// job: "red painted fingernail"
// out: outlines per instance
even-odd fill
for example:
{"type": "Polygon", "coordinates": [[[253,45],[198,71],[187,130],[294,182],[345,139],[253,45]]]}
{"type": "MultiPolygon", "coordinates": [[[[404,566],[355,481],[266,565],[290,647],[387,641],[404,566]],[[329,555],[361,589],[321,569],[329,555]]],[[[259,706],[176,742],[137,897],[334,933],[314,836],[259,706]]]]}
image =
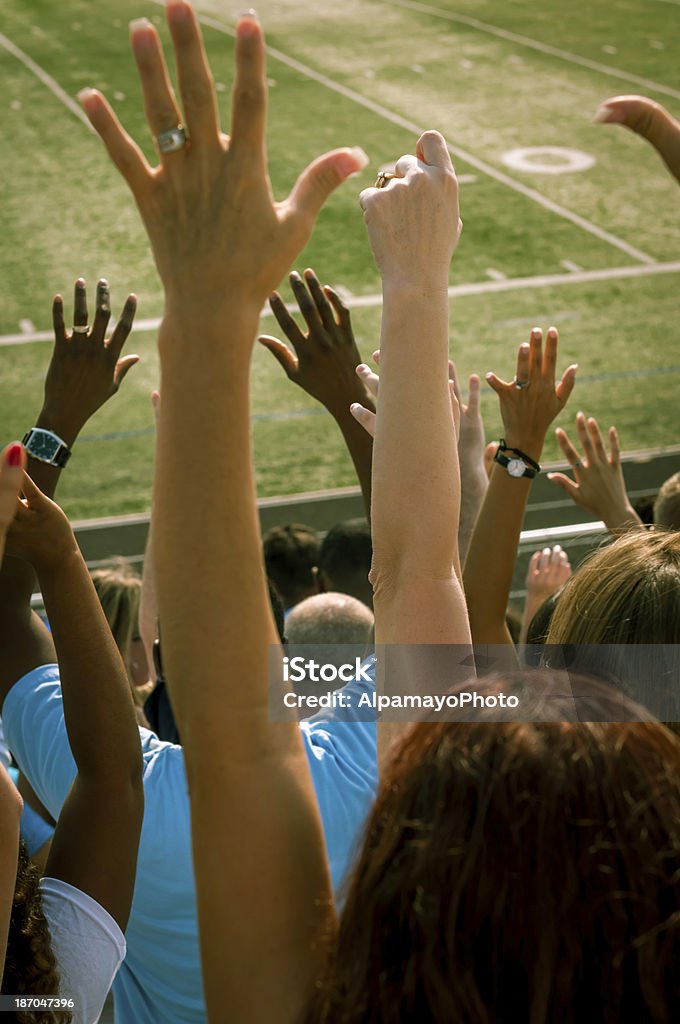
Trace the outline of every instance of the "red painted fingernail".
{"type": "Polygon", "coordinates": [[[20,466],[22,462],[22,457],[23,447],[21,443],[17,442],[10,445],[6,453],[6,461],[9,466],[14,467],[20,466]]]}

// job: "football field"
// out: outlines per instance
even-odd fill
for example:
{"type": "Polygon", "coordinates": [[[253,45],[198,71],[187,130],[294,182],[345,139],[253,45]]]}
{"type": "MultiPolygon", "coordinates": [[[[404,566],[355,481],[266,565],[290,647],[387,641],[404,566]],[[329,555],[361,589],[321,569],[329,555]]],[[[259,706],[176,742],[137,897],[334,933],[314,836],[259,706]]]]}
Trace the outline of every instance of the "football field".
{"type": "MultiPolygon", "coordinates": [[[[451,270],[451,351],[461,375],[490,371],[512,377],[516,347],[534,325],[560,327],[560,368],[578,361],[577,389],[560,423],[569,427],[578,409],[618,426],[624,450],[679,444],[680,190],[650,147],[624,130],[591,123],[601,101],[620,93],[645,93],[680,116],[680,0],[432,0],[348,0],[344,3],[265,0],[257,5],[269,44],[269,158],[274,194],[284,197],[302,167],[322,151],[342,145],[361,145],[372,161],[362,176],[347,183],[329,202],[296,268],[312,267],[347,298],[362,355],[368,360],[380,334],[379,285],[356,197],[384,165],[414,149],[417,133],[435,127],[446,136],[461,183],[462,237],[451,270]]],[[[61,484],[60,499],[72,517],[83,518],[143,511],[149,508],[153,455],[153,417],[148,393],[159,383],[154,333],[161,311],[160,287],[134,202],[74,98],[85,85],[102,90],[150,159],[154,153],[126,31],[130,19],[147,15],[167,40],[162,4],[146,0],[3,0],[0,21],[0,205],[0,441],[21,437],[38,411],[49,350],[51,297],[61,290],[70,317],[73,281],[82,275],[93,288],[99,275],[110,281],[114,316],[131,290],[139,296],[138,324],[125,348],[142,356],[118,395],[98,414],[83,436],[61,484]]],[[[286,379],[269,352],[257,350],[253,367],[253,433],[260,496],[337,487],[354,483],[351,465],[333,421],[286,379]]],[[[220,0],[199,0],[206,41],[228,130],[234,23],[239,11],[220,0]]],[[[496,396],[486,387],[484,409],[488,439],[500,434],[496,396]]],[[[269,316],[261,329],[274,334],[278,325],[269,316]]],[[[544,458],[558,455],[551,435],[544,458]]]]}

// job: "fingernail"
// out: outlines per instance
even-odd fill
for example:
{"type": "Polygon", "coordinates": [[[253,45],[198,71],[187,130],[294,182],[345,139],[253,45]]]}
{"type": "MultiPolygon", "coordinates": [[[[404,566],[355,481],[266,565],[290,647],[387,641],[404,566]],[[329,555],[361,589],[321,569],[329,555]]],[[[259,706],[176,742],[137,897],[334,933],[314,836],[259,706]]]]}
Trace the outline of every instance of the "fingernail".
{"type": "Polygon", "coordinates": [[[359,373],[365,373],[370,372],[370,371],[369,367],[365,364],[361,363],[356,368],[356,372],[359,373]]]}
{"type": "Polygon", "coordinates": [[[20,466],[22,462],[22,458],[23,448],[22,444],[18,442],[14,442],[9,447],[6,453],[6,461],[9,466],[14,467],[20,466]]]}
{"type": "Polygon", "coordinates": [[[300,274],[296,271],[292,271],[289,276],[289,280],[292,281],[301,282],[301,278],[300,274]]]}
{"type": "Polygon", "coordinates": [[[88,101],[97,96],[97,92],[94,88],[87,87],[80,90],[76,95],[76,97],[80,103],[84,106],[86,105],[88,101]]]}
{"type": "Polygon", "coordinates": [[[350,411],[352,414],[356,414],[362,408],[360,404],[358,403],[352,403],[350,406],[350,411]]]}
{"type": "Polygon", "coordinates": [[[130,35],[138,46],[150,45],[152,40],[151,32],[152,26],[148,18],[138,18],[130,21],[129,26],[129,31],[130,35]]]}
{"type": "Polygon", "coordinates": [[[368,165],[369,159],[364,150],[359,147],[353,147],[346,152],[339,154],[337,158],[337,163],[338,169],[348,177],[353,177],[359,175],[364,168],[368,165]]]}
{"type": "Polygon", "coordinates": [[[189,4],[182,2],[176,2],[167,4],[167,14],[168,20],[174,23],[178,23],[188,21],[191,15],[191,9],[189,4]]]}
{"type": "Polygon", "coordinates": [[[259,20],[256,11],[252,8],[241,12],[237,26],[238,35],[243,38],[254,36],[259,32],[259,20]]]}
{"type": "Polygon", "coordinates": [[[239,14],[239,19],[246,19],[258,22],[259,20],[257,12],[254,8],[251,8],[242,10],[239,14]]]}
{"type": "Polygon", "coordinates": [[[493,373],[491,372],[487,372],[485,375],[485,379],[488,380],[492,379],[493,375],[493,373]]]}
{"type": "Polygon", "coordinates": [[[624,112],[603,104],[598,109],[592,119],[592,123],[610,123],[614,124],[623,122],[625,118],[624,112]]]}

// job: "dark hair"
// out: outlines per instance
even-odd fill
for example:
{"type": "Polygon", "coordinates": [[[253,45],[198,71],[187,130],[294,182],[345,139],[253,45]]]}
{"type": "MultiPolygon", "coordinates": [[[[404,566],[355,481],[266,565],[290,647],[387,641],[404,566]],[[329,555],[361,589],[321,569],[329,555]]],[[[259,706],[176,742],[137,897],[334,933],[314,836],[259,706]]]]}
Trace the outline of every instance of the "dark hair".
{"type": "MultiPolygon", "coordinates": [[[[650,721],[571,723],[554,721],[415,724],[394,752],[380,786],[356,868],[350,878],[338,936],[329,947],[327,969],[312,998],[306,1024],[400,1024],[404,1021],[450,1024],[569,1024],[580,1019],[615,1024],[625,1020],[671,1024],[680,1014],[677,965],[680,960],[680,744],[664,726],[650,721]]],[[[518,673],[476,681],[475,689],[487,693],[524,694],[530,675],[539,719],[549,707],[551,718],[573,718],[566,701],[553,702],[550,695],[563,689],[563,679],[552,673],[518,673]]],[[[600,682],[590,684],[592,714],[624,699],[600,682]]]]}
{"type": "MultiPolygon", "coordinates": [[[[52,948],[48,925],[43,912],[39,870],[30,859],[24,842],[20,840],[17,876],[9,928],[7,949],[2,984],[3,992],[16,995],[55,996],[59,991],[59,977],[56,960],[52,948]]],[[[2,1019],[19,1024],[70,1024],[73,1015],[68,1011],[33,1010],[4,1015],[2,1019]]]]}
{"type": "Polygon", "coordinates": [[[372,590],[368,580],[372,559],[372,544],[369,523],[363,518],[354,518],[342,521],[331,528],[322,541],[319,558],[319,568],[325,579],[327,590],[350,594],[372,607],[372,590]]]}
{"type": "Polygon", "coordinates": [[[264,557],[267,575],[277,590],[286,608],[316,591],[315,569],[319,560],[319,538],[312,527],[297,523],[273,527],[264,534],[263,543],[264,557]]]}

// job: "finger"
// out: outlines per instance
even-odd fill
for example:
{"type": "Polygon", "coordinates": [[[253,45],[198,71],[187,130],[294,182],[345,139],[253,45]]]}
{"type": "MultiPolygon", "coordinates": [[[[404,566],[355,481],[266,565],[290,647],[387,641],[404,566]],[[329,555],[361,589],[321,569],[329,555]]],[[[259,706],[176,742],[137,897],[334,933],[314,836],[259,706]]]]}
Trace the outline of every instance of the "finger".
{"type": "Polygon", "coordinates": [[[75,283],[74,290],[74,310],[73,323],[74,327],[83,327],[88,325],[88,311],[87,304],[86,283],[83,278],[79,278],[75,283]]]}
{"type": "Polygon", "coordinates": [[[548,546],[540,551],[540,556],[538,562],[538,571],[544,571],[548,566],[550,561],[551,555],[551,550],[548,546]]]}
{"type": "Polygon", "coordinates": [[[26,461],[26,452],[21,442],[15,441],[5,447],[0,456],[0,487],[7,494],[18,496],[22,484],[26,461]]]}
{"type": "MultiPolygon", "coordinates": [[[[417,157],[411,154],[405,154],[396,162],[394,172],[396,176],[403,178],[419,169],[419,162],[417,157]]],[[[384,187],[389,187],[389,184],[384,187]]]]}
{"type": "Polygon", "coordinates": [[[317,276],[311,268],[307,268],[304,272],[304,277],[315,305],[319,317],[324,327],[331,337],[334,336],[337,325],[331,306],[319,283],[317,276]]]}
{"type": "Polygon", "coordinates": [[[379,367],[380,363],[381,352],[379,348],[372,353],[372,358],[374,361],[379,367]]]}
{"type": "Polygon", "coordinates": [[[548,473],[546,478],[555,483],[563,489],[573,501],[579,503],[580,495],[579,489],[577,485],[565,475],[560,473],[548,473]]]}
{"type": "Polygon", "coordinates": [[[662,158],[673,175],[680,181],[680,123],[661,105],[646,97],[634,95],[623,95],[607,99],[597,111],[594,119],[595,123],[620,124],[649,141],[662,158]]]}
{"type": "Polygon", "coordinates": [[[558,444],[573,470],[576,471],[581,467],[582,463],[579,454],[566,433],[563,429],[557,427],[556,434],[558,444]]]}
{"type": "Polygon", "coordinates": [[[283,342],[273,336],[265,335],[261,335],[257,340],[272,353],[282,367],[289,379],[292,379],[297,373],[299,364],[296,356],[283,342]]]}
{"type": "Polygon", "coordinates": [[[611,427],[608,432],[610,447],[610,462],[612,466],[620,466],[621,456],[620,442],[618,432],[615,427],[611,427]]]}
{"type": "Polygon", "coordinates": [[[338,149],[325,154],[311,163],[300,175],[287,201],[287,205],[291,214],[305,219],[310,227],[321,208],[332,192],[350,176],[357,174],[367,166],[368,158],[362,149],[356,147],[352,149],[338,149]]]}
{"type": "Polygon", "coordinates": [[[550,556],[550,563],[554,566],[559,565],[561,561],[561,557],[563,553],[560,545],[554,545],[551,551],[550,556]]]}
{"type": "Polygon", "coordinates": [[[558,330],[554,327],[550,327],[547,332],[545,348],[543,353],[542,372],[545,378],[554,382],[555,378],[558,346],[558,330]]]}
{"type": "Polygon", "coordinates": [[[265,129],[266,123],[267,89],[265,74],[265,54],[263,32],[254,12],[248,12],[241,16],[236,29],[235,79],[232,94],[232,110],[230,152],[254,158],[264,166],[265,158],[265,129]]]}
{"type": "Polygon", "coordinates": [[[539,550],[532,554],[529,562],[527,574],[527,583],[529,582],[531,577],[538,571],[538,567],[542,552],[539,550]]]}
{"type": "Polygon", "coordinates": [[[178,81],[185,120],[193,144],[219,143],[219,120],[214,82],[205,51],[200,27],[192,6],[182,0],[176,0],[167,5],[167,16],[175,51],[178,81]]]}
{"type": "Polygon", "coordinates": [[[587,423],[588,430],[593,446],[593,448],[598,460],[602,463],[607,463],[607,456],[599,426],[594,417],[589,417],[587,423]]]}
{"type": "Polygon", "coordinates": [[[356,372],[369,391],[374,397],[378,397],[379,385],[379,376],[371,370],[367,365],[362,363],[356,367],[356,372]]]}
{"type": "Polygon", "coordinates": [[[334,289],[330,286],[326,285],[323,289],[335,312],[337,319],[337,325],[345,332],[351,332],[351,319],[349,310],[334,289]]]}
{"type": "MultiPolygon", "coordinates": [[[[130,39],[141,82],[147,121],[155,140],[160,133],[165,132],[181,124],[182,118],[172,87],[160,40],[154,26],[145,17],[130,22],[130,39]]],[[[169,153],[161,153],[160,157],[163,163],[175,161],[184,153],[182,149],[169,153]]]]}
{"type": "Polygon", "coordinates": [[[29,474],[24,469],[23,477],[21,481],[21,489],[30,507],[39,507],[40,503],[45,501],[45,496],[38,486],[34,482],[29,474]]]}
{"type": "Polygon", "coordinates": [[[559,384],[556,388],[556,393],[558,400],[560,410],[564,408],[575,386],[578,364],[572,364],[565,371],[559,384]]]}
{"type": "Polygon", "coordinates": [[[301,312],[310,332],[318,336],[322,347],[328,347],[328,339],[324,330],[319,313],[302,279],[298,273],[294,271],[289,276],[290,284],[301,312]]]}
{"type": "Polygon", "coordinates": [[[507,383],[498,378],[494,373],[489,372],[484,376],[489,385],[498,395],[502,395],[505,390],[510,386],[507,383]]]}
{"type": "Polygon", "coordinates": [[[448,148],[445,139],[438,131],[428,130],[421,135],[416,148],[416,154],[420,160],[429,165],[453,172],[453,166],[448,148]]]}
{"type": "Polygon", "coordinates": [[[160,393],[157,389],[151,392],[151,398],[152,406],[156,428],[159,423],[160,409],[160,393]]]}
{"type": "Polygon", "coordinates": [[[269,305],[281,329],[297,351],[300,346],[305,344],[306,338],[289,312],[286,306],[278,292],[273,292],[269,299],[269,305]]]}
{"type": "Polygon", "coordinates": [[[93,327],[93,334],[96,334],[99,341],[103,340],[111,316],[109,286],[107,280],[102,278],[97,282],[95,317],[93,327]]]}
{"type": "Polygon", "coordinates": [[[127,298],[122,312],[107,346],[110,357],[113,361],[118,362],[123,346],[129,335],[132,329],[137,306],[137,299],[134,294],[130,294],[127,298]]]}
{"type": "Polygon", "coordinates": [[[487,476],[490,477],[493,469],[495,456],[498,450],[499,446],[498,442],[489,442],[485,447],[483,455],[483,462],[487,476]]]}
{"type": "Polygon", "coordinates": [[[364,213],[366,223],[366,215],[370,208],[372,202],[382,189],[378,189],[373,186],[369,186],[361,191],[358,198],[360,207],[364,213]]]}
{"type": "Polygon", "coordinates": [[[55,345],[58,347],[64,345],[67,339],[65,325],[63,297],[59,294],[53,298],[52,313],[53,325],[55,336],[55,345]]]}
{"type": "Polygon", "coordinates": [[[371,437],[374,437],[375,432],[376,414],[367,409],[363,406],[357,403],[353,403],[350,407],[350,411],[352,415],[364,428],[371,437]]]}
{"type": "Polygon", "coordinates": [[[481,382],[480,378],[476,373],[469,376],[468,387],[468,396],[467,411],[469,416],[479,416],[481,408],[481,382]]]}
{"type": "Polygon", "coordinates": [[[79,91],[78,97],[92,125],[101,138],[112,161],[127,183],[136,198],[140,197],[152,179],[152,170],[138,146],[122,127],[118,119],[107,101],[98,91],[89,88],[79,91]]]}
{"type": "Polygon", "coordinates": [[[449,390],[449,395],[456,438],[458,439],[460,435],[461,407],[455,392],[455,383],[453,380],[449,380],[448,384],[449,390]]]}
{"type": "Polygon", "coordinates": [[[455,397],[458,402],[461,409],[464,409],[464,405],[462,399],[462,395],[459,384],[458,377],[455,365],[450,359],[448,364],[449,368],[449,379],[452,383],[455,397]]]}
{"type": "Polygon", "coordinates": [[[113,380],[114,389],[117,390],[120,386],[124,378],[132,367],[139,362],[140,357],[136,354],[130,354],[122,359],[118,360],[114,369],[113,380]]]}
{"type": "Polygon", "coordinates": [[[529,346],[529,357],[526,375],[520,375],[518,368],[517,377],[521,380],[528,379],[530,380],[539,376],[542,372],[543,353],[542,332],[540,328],[535,328],[531,331],[529,346]]]}

